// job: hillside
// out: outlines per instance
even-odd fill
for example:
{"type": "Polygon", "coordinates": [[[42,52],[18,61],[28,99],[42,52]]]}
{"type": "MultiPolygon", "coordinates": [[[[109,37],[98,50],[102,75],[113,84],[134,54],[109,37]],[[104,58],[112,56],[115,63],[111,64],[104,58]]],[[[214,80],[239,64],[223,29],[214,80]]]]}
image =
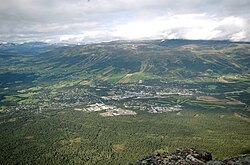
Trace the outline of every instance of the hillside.
{"type": "MultiPolygon", "coordinates": [[[[39,59],[35,63],[39,70],[45,70],[52,73],[51,78],[54,76],[69,76],[79,77],[83,72],[89,75],[94,74],[99,75],[94,79],[115,82],[135,82],[141,79],[147,79],[164,78],[168,80],[184,79],[188,78],[191,79],[200,77],[203,78],[208,78],[228,74],[239,74],[244,75],[248,74],[250,65],[249,62],[250,61],[249,57],[250,45],[247,43],[233,43],[226,41],[206,41],[201,41],[169,40],[165,41],[150,41],[134,42],[124,41],[82,46],[68,47],[59,48],[53,51],[47,52],[41,55],[39,59]]],[[[42,75],[46,75],[46,72],[42,73],[42,75]]]]}

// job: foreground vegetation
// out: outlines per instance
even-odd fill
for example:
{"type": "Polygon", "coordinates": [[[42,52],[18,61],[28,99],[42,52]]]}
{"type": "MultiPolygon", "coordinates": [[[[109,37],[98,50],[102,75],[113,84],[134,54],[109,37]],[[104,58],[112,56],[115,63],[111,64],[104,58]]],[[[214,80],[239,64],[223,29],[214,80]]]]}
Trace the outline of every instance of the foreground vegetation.
{"type": "Polygon", "coordinates": [[[1,124],[1,131],[4,132],[1,136],[1,164],[9,164],[23,162],[31,164],[36,163],[43,164],[47,162],[70,164],[82,163],[87,164],[117,164],[122,162],[135,161],[146,153],[150,153],[159,148],[163,148],[166,146],[171,150],[180,147],[195,147],[208,150],[216,157],[220,157],[238,154],[248,152],[250,146],[249,141],[249,120],[248,122],[235,115],[233,111],[213,111],[189,110],[183,111],[181,117],[175,113],[154,114],[142,113],[134,117],[128,116],[110,117],[104,118],[96,113],[85,113],[65,109],[63,110],[50,112],[50,111],[35,115],[28,115],[13,114],[5,123],[1,124]]]}

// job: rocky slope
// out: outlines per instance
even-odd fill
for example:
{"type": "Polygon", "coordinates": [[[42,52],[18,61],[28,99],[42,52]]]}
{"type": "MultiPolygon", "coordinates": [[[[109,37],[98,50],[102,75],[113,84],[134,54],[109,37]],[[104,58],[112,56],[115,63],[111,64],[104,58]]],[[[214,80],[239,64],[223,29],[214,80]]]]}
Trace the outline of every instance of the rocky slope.
{"type": "MultiPolygon", "coordinates": [[[[199,165],[203,164],[208,165],[249,165],[250,163],[250,154],[246,154],[233,157],[231,157],[220,159],[213,160],[212,158],[212,154],[210,152],[202,151],[192,148],[188,149],[176,149],[173,153],[169,154],[168,152],[155,152],[150,155],[146,156],[134,163],[134,165],[199,165]]],[[[129,165],[133,165],[131,162],[129,165]]]]}

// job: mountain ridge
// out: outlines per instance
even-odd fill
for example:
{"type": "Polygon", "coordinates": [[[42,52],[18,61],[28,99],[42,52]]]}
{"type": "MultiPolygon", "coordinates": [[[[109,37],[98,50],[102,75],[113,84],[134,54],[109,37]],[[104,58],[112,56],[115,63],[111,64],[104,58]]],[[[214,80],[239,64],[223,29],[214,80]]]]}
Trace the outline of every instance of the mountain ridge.
{"type": "Polygon", "coordinates": [[[74,66],[78,66],[79,72],[82,70],[103,74],[101,70],[106,70],[112,66],[113,71],[109,73],[110,76],[121,73],[124,78],[127,74],[142,73],[148,73],[156,75],[152,77],[162,76],[167,77],[171,76],[176,77],[186,77],[195,74],[194,77],[198,74],[201,75],[201,72],[205,72],[209,70],[215,74],[219,74],[240,73],[246,71],[250,65],[248,56],[250,45],[246,44],[233,43],[228,41],[217,41],[223,43],[222,45],[212,41],[206,41],[203,43],[196,44],[196,41],[183,40],[184,44],[178,40],[171,40],[162,42],[158,40],[152,41],[140,41],[132,42],[123,41],[86,45],[81,45],[70,47],[65,47],[57,48],[51,51],[41,54],[41,60],[44,63],[53,63],[51,67],[57,68],[61,66],[65,66],[69,67],[74,66]]]}

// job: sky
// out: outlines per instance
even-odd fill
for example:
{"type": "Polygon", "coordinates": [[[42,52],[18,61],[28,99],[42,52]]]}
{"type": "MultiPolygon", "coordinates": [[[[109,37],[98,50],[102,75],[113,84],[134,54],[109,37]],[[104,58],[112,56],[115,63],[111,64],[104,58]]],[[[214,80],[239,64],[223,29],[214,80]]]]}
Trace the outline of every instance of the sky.
{"type": "Polygon", "coordinates": [[[0,42],[31,42],[36,41],[74,43],[99,42],[115,40],[134,40],[157,39],[193,39],[216,40],[250,41],[250,0],[0,0],[0,42]]]}

